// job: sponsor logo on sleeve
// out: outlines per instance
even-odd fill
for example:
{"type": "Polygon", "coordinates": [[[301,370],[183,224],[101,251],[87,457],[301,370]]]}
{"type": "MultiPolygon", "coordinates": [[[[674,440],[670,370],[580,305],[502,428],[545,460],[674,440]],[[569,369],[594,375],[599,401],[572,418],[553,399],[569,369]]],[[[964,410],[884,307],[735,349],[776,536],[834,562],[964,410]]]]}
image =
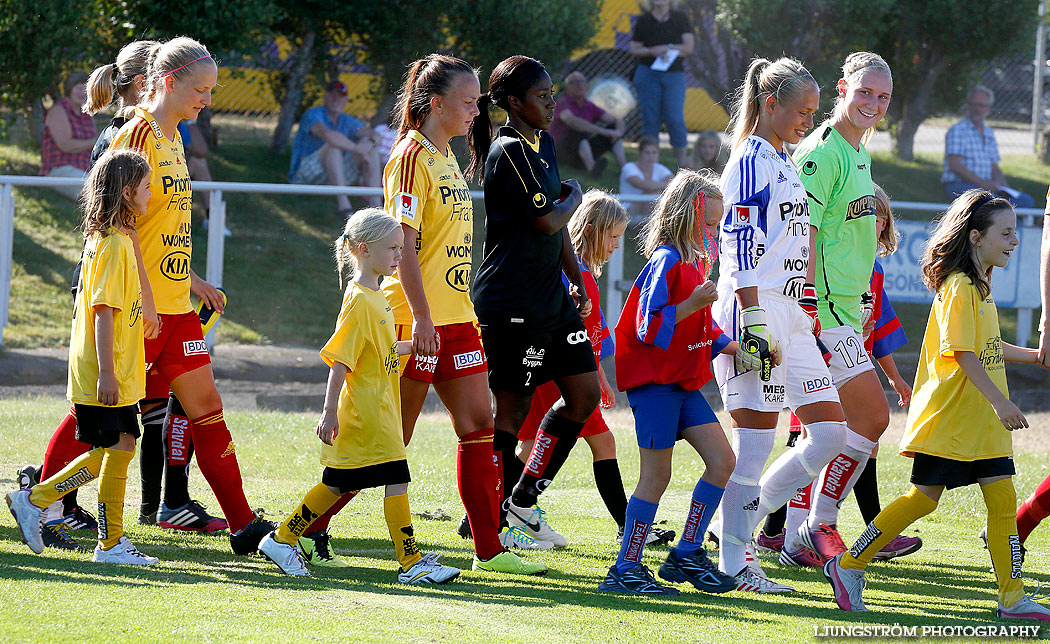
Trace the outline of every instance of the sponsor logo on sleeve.
{"type": "Polygon", "coordinates": [[[733,212],[732,223],[733,227],[749,227],[755,225],[758,220],[758,207],[750,205],[738,205],[733,205],[733,212]]]}
{"type": "Polygon", "coordinates": [[[418,197],[410,193],[398,193],[397,202],[397,212],[401,219],[415,220],[418,207],[418,197]]]}

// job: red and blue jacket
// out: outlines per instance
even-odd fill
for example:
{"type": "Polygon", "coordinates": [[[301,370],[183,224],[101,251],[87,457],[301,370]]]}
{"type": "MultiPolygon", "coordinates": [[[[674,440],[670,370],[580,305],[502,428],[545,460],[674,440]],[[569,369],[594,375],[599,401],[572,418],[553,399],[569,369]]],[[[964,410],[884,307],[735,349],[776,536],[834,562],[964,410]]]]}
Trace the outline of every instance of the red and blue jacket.
{"type": "Polygon", "coordinates": [[[874,330],[865,342],[865,348],[872,357],[878,359],[892,353],[908,342],[902,326],[893,309],[892,305],[885,292],[884,285],[885,276],[883,268],[877,259],[874,264],[870,287],[870,292],[875,295],[873,316],[877,319],[874,330]]]}
{"type": "Polygon", "coordinates": [[[711,357],[724,349],[731,341],[713,321],[710,307],[706,307],[675,324],[677,305],[686,299],[705,280],[698,263],[684,263],[677,250],[669,246],[659,246],[634,282],[615,330],[615,358],[617,387],[621,392],[647,384],[677,384],[686,390],[699,390],[711,377],[711,357]]]}

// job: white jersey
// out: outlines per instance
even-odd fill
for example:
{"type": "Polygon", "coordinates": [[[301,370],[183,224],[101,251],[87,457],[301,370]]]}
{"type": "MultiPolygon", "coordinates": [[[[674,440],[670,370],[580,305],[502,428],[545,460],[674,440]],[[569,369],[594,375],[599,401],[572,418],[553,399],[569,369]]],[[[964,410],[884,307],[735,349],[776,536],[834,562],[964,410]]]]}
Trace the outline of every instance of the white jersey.
{"type": "Polygon", "coordinates": [[[733,152],[722,175],[721,184],[725,209],[720,234],[720,274],[718,284],[719,302],[734,299],[734,290],[757,285],[759,291],[774,292],[795,300],[801,297],[808,264],[810,220],[807,195],[789,155],[779,153],[764,138],[752,135],[733,152]]]}

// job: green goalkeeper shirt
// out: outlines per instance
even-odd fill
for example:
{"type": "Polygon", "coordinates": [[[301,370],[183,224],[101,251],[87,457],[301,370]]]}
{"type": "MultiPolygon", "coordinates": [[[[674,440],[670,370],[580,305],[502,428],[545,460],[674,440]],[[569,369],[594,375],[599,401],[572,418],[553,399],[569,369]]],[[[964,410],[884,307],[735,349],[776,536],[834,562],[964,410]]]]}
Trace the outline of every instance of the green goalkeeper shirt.
{"type": "Polygon", "coordinates": [[[800,177],[807,192],[811,225],[817,228],[815,239],[815,281],[821,325],[826,328],[848,325],[861,332],[860,297],[868,291],[876,253],[876,214],[870,155],[863,145],[857,150],[826,122],[816,129],[800,143],[794,154],[800,177]]]}

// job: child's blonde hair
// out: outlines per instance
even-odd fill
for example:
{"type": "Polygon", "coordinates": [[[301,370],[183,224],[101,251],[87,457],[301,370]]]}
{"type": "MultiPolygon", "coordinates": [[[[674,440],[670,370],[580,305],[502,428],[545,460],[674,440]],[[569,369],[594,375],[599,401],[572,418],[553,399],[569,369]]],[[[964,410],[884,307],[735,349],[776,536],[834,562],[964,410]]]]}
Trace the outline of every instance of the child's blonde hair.
{"type": "MultiPolygon", "coordinates": [[[[872,69],[885,72],[890,78],[892,84],[892,73],[888,64],[880,55],[872,52],[861,51],[849,54],[845,59],[841,68],[842,74],[841,78],[851,85],[859,81],[863,73],[872,69]]],[[[844,109],[844,99],[836,94],[833,112],[835,116],[839,116],[839,110],[844,109]]],[[[866,144],[875,133],[877,128],[871,127],[863,134],[862,143],[866,144]]]]}
{"type": "Polygon", "coordinates": [[[371,244],[380,241],[400,226],[397,220],[380,208],[371,207],[358,210],[347,219],[342,235],[335,240],[333,244],[334,252],[341,289],[344,272],[348,279],[352,277],[357,266],[357,249],[360,244],[371,244]]]}
{"type": "Polygon", "coordinates": [[[982,234],[990,227],[996,214],[1005,209],[1014,210],[1010,202],[982,189],[972,189],[965,192],[953,201],[948,210],[938,219],[936,227],[926,244],[919,264],[925,285],[935,293],[953,272],[963,272],[977,289],[982,299],[990,293],[991,266],[982,274],[975,259],[969,232],[975,230],[982,234]]]}
{"type": "Polygon", "coordinates": [[[601,276],[603,265],[607,258],[602,257],[604,243],[611,230],[618,225],[625,225],[630,221],[627,212],[620,202],[604,191],[597,189],[590,189],[584,196],[581,204],[573,214],[568,224],[568,229],[575,253],[587,266],[596,278],[601,276]]]}
{"type": "Polygon", "coordinates": [[[717,183],[717,175],[707,170],[699,172],[682,168],[672,179],[661,194],[639,237],[641,253],[648,259],[660,245],[669,245],[676,249],[684,262],[693,262],[707,255],[699,226],[707,226],[699,217],[708,196],[720,200],[724,199],[717,183]]]}
{"type": "Polygon", "coordinates": [[[154,45],[150,50],[147,59],[147,89],[144,98],[144,102],[151,102],[157,93],[162,79],[168,76],[178,79],[188,76],[195,68],[205,64],[217,65],[217,63],[203,44],[189,37],[177,37],[163,43],[154,45]]]}
{"type": "Polygon", "coordinates": [[[895,226],[895,218],[891,209],[889,196],[879,184],[873,184],[876,207],[876,217],[886,217],[886,224],[877,241],[878,247],[877,256],[884,257],[895,252],[899,243],[900,235],[895,226]]]}
{"type": "Polygon", "coordinates": [[[118,54],[115,62],[98,67],[92,72],[88,81],[87,100],[82,108],[85,113],[94,114],[106,108],[114,99],[114,93],[118,103],[117,110],[119,115],[126,108],[134,105],[139,97],[135,89],[135,79],[139,74],[146,78],[148,73],[147,64],[152,47],[160,45],[158,41],[140,40],[125,45],[118,54]]]}
{"type": "Polygon", "coordinates": [[[747,71],[744,82],[735,95],[732,108],[732,146],[734,150],[756,131],[760,117],[762,105],[769,96],[773,96],[777,103],[781,105],[799,95],[810,86],[819,87],[815,79],[800,61],[786,57],[773,61],[763,58],[754,58],[747,71]]]}
{"type": "Polygon", "coordinates": [[[107,235],[115,228],[135,229],[136,218],[140,213],[135,212],[131,200],[135,195],[139,185],[151,171],[147,159],[136,150],[108,150],[98,160],[89,173],[80,194],[80,204],[84,214],[83,233],[86,239],[96,232],[107,235]]]}

